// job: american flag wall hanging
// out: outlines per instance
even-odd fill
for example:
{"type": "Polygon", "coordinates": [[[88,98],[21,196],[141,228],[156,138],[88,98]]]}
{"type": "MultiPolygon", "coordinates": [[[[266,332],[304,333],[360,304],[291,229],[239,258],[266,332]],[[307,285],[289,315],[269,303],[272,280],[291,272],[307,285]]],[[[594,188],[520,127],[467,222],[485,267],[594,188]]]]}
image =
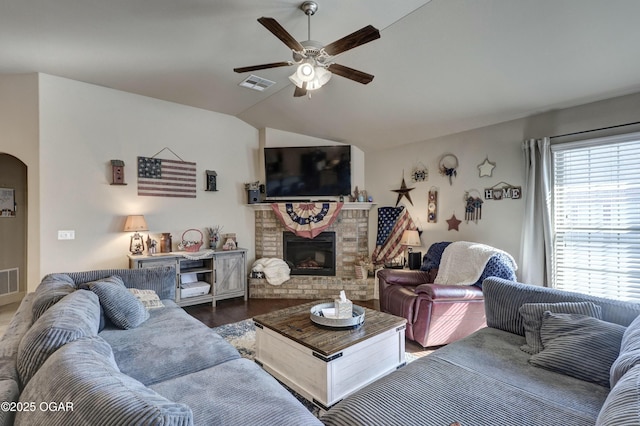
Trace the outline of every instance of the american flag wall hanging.
{"type": "Polygon", "coordinates": [[[138,157],[138,196],[145,196],[196,198],[196,163],[190,162],[161,159],[150,157],[138,157]]]}

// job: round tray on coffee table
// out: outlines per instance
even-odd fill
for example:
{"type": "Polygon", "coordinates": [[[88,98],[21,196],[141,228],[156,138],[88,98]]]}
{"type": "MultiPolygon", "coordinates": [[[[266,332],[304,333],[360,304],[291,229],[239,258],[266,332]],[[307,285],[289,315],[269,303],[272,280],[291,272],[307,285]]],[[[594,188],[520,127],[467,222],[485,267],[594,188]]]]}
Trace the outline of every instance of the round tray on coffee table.
{"type": "Polygon", "coordinates": [[[322,309],[333,308],[335,303],[329,302],[315,305],[310,309],[310,317],[311,321],[318,325],[333,328],[353,328],[358,327],[364,323],[365,315],[365,309],[359,306],[353,305],[351,318],[333,318],[325,317],[322,313],[322,309]]]}

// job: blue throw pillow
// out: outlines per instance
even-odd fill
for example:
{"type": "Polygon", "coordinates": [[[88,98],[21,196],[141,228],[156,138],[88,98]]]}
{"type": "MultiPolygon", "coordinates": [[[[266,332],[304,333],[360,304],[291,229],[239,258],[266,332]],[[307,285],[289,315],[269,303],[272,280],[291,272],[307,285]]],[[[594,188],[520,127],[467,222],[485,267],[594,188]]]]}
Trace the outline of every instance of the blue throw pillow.
{"type": "Polygon", "coordinates": [[[611,366],[618,356],[621,342],[625,327],[580,314],[557,314],[547,311],[543,315],[540,333],[544,349],[530,358],[529,362],[534,365],[583,380],[596,383],[602,386],[609,387],[609,374],[611,366]]]}
{"type": "Polygon", "coordinates": [[[97,294],[106,316],[116,327],[123,329],[131,329],[137,327],[149,318],[149,313],[144,306],[125,286],[121,278],[116,275],[96,281],[92,282],[86,284],[90,290],[97,294]]]}
{"type": "Polygon", "coordinates": [[[544,312],[549,311],[555,313],[581,314],[601,319],[601,307],[591,302],[559,302],[557,303],[525,303],[519,309],[519,313],[523,320],[524,333],[527,343],[519,348],[523,351],[532,355],[540,352],[544,348],[540,336],[540,329],[542,322],[544,312]]]}

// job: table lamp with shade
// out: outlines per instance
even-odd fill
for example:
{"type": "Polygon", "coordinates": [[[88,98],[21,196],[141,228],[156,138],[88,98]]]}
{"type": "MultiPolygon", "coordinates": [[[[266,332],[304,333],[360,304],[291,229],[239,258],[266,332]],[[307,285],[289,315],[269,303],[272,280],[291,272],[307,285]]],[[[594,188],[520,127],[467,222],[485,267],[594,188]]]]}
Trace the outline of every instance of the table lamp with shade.
{"type": "Polygon", "coordinates": [[[125,223],[123,232],[135,232],[131,237],[129,249],[132,255],[141,255],[145,249],[144,244],[144,240],[142,236],[138,231],[147,231],[148,227],[145,219],[143,215],[128,215],[125,223]]]}
{"type": "Polygon", "coordinates": [[[400,244],[407,247],[407,253],[409,269],[414,270],[420,268],[421,264],[421,252],[414,252],[412,247],[421,246],[420,235],[418,230],[405,230],[402,235],[401,239],[400,244]]]}

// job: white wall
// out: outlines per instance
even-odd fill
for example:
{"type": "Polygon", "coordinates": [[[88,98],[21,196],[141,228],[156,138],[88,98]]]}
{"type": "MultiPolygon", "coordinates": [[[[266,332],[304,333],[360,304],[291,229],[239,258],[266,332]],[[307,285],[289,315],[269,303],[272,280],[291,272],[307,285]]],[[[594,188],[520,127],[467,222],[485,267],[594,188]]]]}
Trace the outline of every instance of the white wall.
{"type": "MultiPolygon", "coordinates": [[[[494,246],[511,253],[519,264],[527,260],[520,258],[520,246],[524,198],[518,200],[484,201],[482,219],[476,223],[461,223],[458,231],[448,231],[447,219],[454,213],[458,219],[464,220],[464,191],[475,187],[480,191],[501,181],[518,186],[524,185],[524,159],[521,149],[521,142],[526,139],[584,131],[639,121],[640,111],[640,93],[574,107],[546,112],[528,118],[512,121],[440,138],[418,142],[396,149],[366,152],[366,180],[368,193],[373,196],[377,206],[394,206],[398,195],[390,190],[400,188],[403,170],[408,187],[416,187],[410,193],[414,206],[403,200],[412,217],[425,232],[421,235],[422,247],[414,249],[424,252],[433,242],[466,240],[480,242],[494,246]],[[438,173],[438,162],[444,153],[454,153],[459,159],[458,175],[450,186],[447,179],[438,173]],[[439,189],[438,223],[427,224],[427,192],[433,185],[439,189]],[[429,169],[429,181],[421,183],[411,183],[410,173],[419,161],[429,169]],[[496,164],[492,177],[479,177],[477,165],[483,162],[486,156],[496,164]]],[[[554,139],[554,144],[573,139],[601,136],[640,130],[638,125],[585,134],[571,138],[554,139]]],[[[377,226],[377,213],[373,212],[370,219],[371,233],[369,245],[373,251],[377,226]]],[[[527,189],[523,187],[523,197],[527,189]]]]}
{"type": "MultiPolygon", "coordinates": [[[[204,229],[213,225],[223,225],[223,232],[235,232],[240,246],[249,249],[248,260],[254,258],[254,213],[246,204],[245,183],[256,179],[258,167],[254,153],[258,146],[258,131],[234,117],[61,78],[40,74],[40,180],[42,221],[41,230],[41,274],[102,268],[128,267],[127,254],[130,234],[121,232],[126,215],[145,214],[152,238],[159,240],[161,232],[171,232],[175,248],[184,231],[190,228],[204,229]],[[197,162],[197,199],[137,196],[137,156],[152,157],[166,146],[186,161],[197,162]],[[111,186],[110,162],[113,158],[125,161],[125,186],[111,186]],[[205,170],[217,171],[218,192],[205,192],[205,170]],[[57,240],[57,230],[75,230],[75,241],[57,240]]],[[[164,151],[158,158],[175,159],[170,152],[164,151]]]]}
{"type": "MultiPolygon", "coordinates": [[[[521,219],[524,205],[523,200],[504,199],[499,201],[485,200],[482,207],[482,218],[476,222],[465,222],[465,190],[475,196],[479,194],[484,201],[484,189],[503,181],[515,186],[523,186],[521,150],[518,138],[514,139],[512,135],[518,131],[517,125],[514,123],[480,129],[433,140],[411,144],[397,149],[372,152],[367,152],[366,175],[367,189],[378,207],[395,206],[398,194],[391,191],[400,188],[403,174],[408,187],[415,187],[410,193],[413,205],[405,198],[401,200],[420,229],[424,231],[421,238],[423,248],[413,248],[424,253],[433,242],[464,240],[482,242],[502,249],[517,256],[519,252],[521,219]],[[457,175],[450,186],[448,178],[439,174],[438,167],[441,157],[447,153],[453,153],[458,159],[457,175]],[[438,190],[438,214],[437,223],[427,223],[427,193],[433,186],[438,190]],[[496,165],[491,177],[479,177],[478,166],[487,158],[496,165]],[[428,169],[428,181],[412,183],[411,174],[414,169],[423,165],[428,169]],[[456,218],[463,221],[459,226],[459,231],[449,230],[447,221],[455,213],[456,218]]],[[[374,248],[377,229],[377,212],[372,211],[370,222],[371,229],[370,250],[374,248]]]]}
{"type": "MultiPolygon", "coordinates": [[[[12,155],[22,161],[27,167],[27,182],[28,186],[27,197],[28,214],[27,243],[26,253],[28,261],[26,271],[20,271],[21,275],[26,275],[27,283],[39,283],[40,275],[40,202],[39,177],[38,110],[38,78],[36,74],[24,74],[22,75],[0,75],[0,152],[12,155]]],[[[0,236],[0,243],[4,245],[12,243],[5,240],[4,236],[0,236]]]]}

